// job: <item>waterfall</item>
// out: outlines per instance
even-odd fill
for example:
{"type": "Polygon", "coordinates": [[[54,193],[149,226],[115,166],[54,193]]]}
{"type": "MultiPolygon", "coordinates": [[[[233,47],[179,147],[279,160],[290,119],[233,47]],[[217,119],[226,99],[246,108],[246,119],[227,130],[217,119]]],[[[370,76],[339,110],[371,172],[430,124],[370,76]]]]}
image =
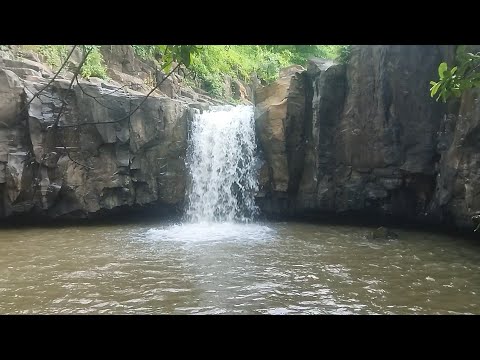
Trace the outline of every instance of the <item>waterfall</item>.
{"type": "Polygon", "coordinates": [[[193,222],[215,222],[236,221],[247,222],[253,218],[257,211],[254,197],[258,187],[255,169],[255,152],[256,148],[255,135],[254,110],[252,106],[216,106],[201,114],[196,113],[191,125],[187,163],[190,176],[190,186],[187,194],[188,202],[186,214],[187,220],[193,222]]]}

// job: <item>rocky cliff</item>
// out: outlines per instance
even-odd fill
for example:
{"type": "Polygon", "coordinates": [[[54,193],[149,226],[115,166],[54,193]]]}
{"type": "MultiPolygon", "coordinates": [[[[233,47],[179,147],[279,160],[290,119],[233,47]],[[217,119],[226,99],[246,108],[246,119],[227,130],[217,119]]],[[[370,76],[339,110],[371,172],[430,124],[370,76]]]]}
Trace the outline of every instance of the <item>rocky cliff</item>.
{"type": "Polygon", "coordinates": [[[298,215],[313,213],[379,215],[432,223],[445,223],[451,221],[459,227],[471,228],[475,225],[471,218],[480,213],[480,170],[479,135],[480,108],[477,91],[464,93],[458,113],[435,101],[429,96],[429,81],[436,78],[438,63],[452,58],[453,47],[445,46],[354,46],[348,66],[321,60],[311,60],[307,69],[295,68],[288,71],[274,84],[256,91],[256,123],[262,158],[264,162],[261,172],[258,202],[265,214],[298,215]]]}
{"type": "MultiPolygon", "coordinates": [[[[109,67],[110,81],[93,78],[87,80],[73,81],[71,71],[65,71],[53,81],[54,72],[34,54],[24,54],[20,57],[3,51],[0,57],[0,218],[20,214],[24,217],[83,217],[108,213],[113,209],[140,208],[146,205],[153,205],[171,212],[182,208],[185,192],[186,172],[184,160],[187,146],[187,127],[195,107],[200,109],[222,102],[180,86],[178,76],[173,76],[147,99],[137,111],[128,116],[144,100],[149,88],[144,80],[150,76],[153,68],[134,58],[131,47],[111,46],[102,49],[109,67]]],[[[82,60],[75,53],[69,65],[70,70],[82,60]]]]}
{"type": "MultiPolygon", "coordinates": [[[[446,106],[431,99],[428,92],[429,80],[436,78],[439,61],[452,59],[453,46],[354,46],[348,66],[314,58],[306,69],[294,66],[283,70],[278,81],[255,90],[257,136],[262,164],[259,175],[260,185],[257,200],[264,214],[289,215],[343,214],[393,217],[437,224],[450,223],[468,230],[476,226],[472,218],[480,214],[480,118],[479,91],[469,91],[456,103],[446,106]]],[[[20,58],[0,52],[0,219],[17,214],[52,217],[85,217],[125,208],[136,208],[153,205],[173,211],[183,209],[186,181],[185,157],[189,122],[194,108],[201,109],[221,102],[193,89],[180,86],[180,78],[176,75],[163,84],[133,116],[127,116],[145,97],[154,68],[134,58],[130,46],[101,47],[109,68],[110,82],[93,78],[70,85],[72,73],[67,71],[50,83],[54,73],[33,54],[25,54],[20,58]],[[48,84],[39,97],[33,97],[48,84]]],[[[237,96],[252,95],[238,84],[237,96]]],[[[69,69],[80,61],[77,55],[69,69]]]]}

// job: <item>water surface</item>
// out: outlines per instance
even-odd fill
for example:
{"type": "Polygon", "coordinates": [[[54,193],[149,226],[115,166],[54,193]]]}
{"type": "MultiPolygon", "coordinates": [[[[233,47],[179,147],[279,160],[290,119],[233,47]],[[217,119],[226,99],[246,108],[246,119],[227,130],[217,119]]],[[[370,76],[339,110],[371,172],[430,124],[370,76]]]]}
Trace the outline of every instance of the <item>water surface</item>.
{"type": "Polygon", "coordinates": [[[400,230],[396,230],[400,236],[398,240],[370,240],[365,237],[369,228],[292,223],[234,224],[182,224],[140,224],[47,228],[0,229],[0,313],[5,314],[480,314],[480,247],[471,242],[442,235],[400,230]]]}

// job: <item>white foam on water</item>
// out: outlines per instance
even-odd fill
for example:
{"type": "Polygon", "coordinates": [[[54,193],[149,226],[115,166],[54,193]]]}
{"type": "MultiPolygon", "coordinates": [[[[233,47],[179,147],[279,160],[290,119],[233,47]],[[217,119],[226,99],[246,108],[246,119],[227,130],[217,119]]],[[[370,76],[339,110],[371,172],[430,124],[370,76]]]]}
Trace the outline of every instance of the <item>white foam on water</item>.
{"type": "Polygon", "coordinates": [[[192,223],[178,224],[147,230],[146,237],[151,240],[160,241],[198,242],[235,241],[260,241],[273,239],[276,232],[268,226],[259,224],[246,224],[231,222],[216,223],[206,222],[192,223]]]}
{"type": "Polygon", "coordinates": [[[145,234],[147,241],[169,241],[194,243],[198,242],[241,241],[258,241],[272,239],[276,232],[267,226],[251,222],[258,211],[255,202],[255,194],[258,189],[256,169],[256,152],[254,110],[252,106],[240,106],[221,106],[211,107],[209,111],[195,114],[191,125],[187,160],[186,164],[190,175],[189,187],[186,195],[187,203],[184,223],[165,226],[148,230],[145,234]]]}

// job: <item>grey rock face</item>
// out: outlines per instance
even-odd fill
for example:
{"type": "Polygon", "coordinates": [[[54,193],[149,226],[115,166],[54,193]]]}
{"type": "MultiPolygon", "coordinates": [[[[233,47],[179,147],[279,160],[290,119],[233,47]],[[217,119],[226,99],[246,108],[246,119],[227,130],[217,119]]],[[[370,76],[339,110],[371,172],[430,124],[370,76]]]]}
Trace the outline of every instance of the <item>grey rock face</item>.
{"type": "Polygon", "coordinates": [[[107,210],[122,206],[140,206],[148,204],[181,206],[184,200],[186,176],[184,159],[187,145],[187,126],[192,113],[188,105],[166,97],[150,97],[131,117],[126,116],[144,99],[145,95],[133,95],[120,89],[112,90],[90,82],[82,82],[68,90],[70,81],[58,79],[37,97],[32,96],[46,85],[47,81],[37,77],[34,81],[22,80],[11,70],[2,69],[0,73],[0,217],[26,212],[54,217],[67,216],[87,216],[102,210],[107,210]],[[64,97],[66,104],[58,122],[58,128],[54,128],[64,97]],[[76,126],[82,123],[93,123],[88,125],[76,126]]]}
{"type": "Polygon", "coordinates": [[[256,117],[258,138],[262,149],[263,166],[259,174],[261,186],[258,196],[258,203],[265,213],[299,215],[309,212],[341,213],[351,211],[363,214],[386,215],[433,223],[451,222],[460,227],[474,228],[472,218],[480,213],[480,169],[479,126],[480,112],[478,90],[463,94],[459,113],[447,115],[447,107],[429,97],[429,81],[436,78],[439,62],[451,59],[453,51],[449,46],[422,46],[378,45],[372,46],[354,46],[349,64],[345,66],[327,60],[313,59],[306,70],[287,71],[272,85],[256,89],[256,117]]]}
{"type": "Polygon", "coordinates": [[[440,150],[441,156],[438,166],[438,171],[434,196],[434,200],[431,205],[432,210],[441,215],[445,221],[452,221],[461,227],[475,227],[480,213],[480,92],[477,88],[464,93],[461,99],[459,112],[458,116],[445,116],[440,133],[445,142],[440,150]]]}

